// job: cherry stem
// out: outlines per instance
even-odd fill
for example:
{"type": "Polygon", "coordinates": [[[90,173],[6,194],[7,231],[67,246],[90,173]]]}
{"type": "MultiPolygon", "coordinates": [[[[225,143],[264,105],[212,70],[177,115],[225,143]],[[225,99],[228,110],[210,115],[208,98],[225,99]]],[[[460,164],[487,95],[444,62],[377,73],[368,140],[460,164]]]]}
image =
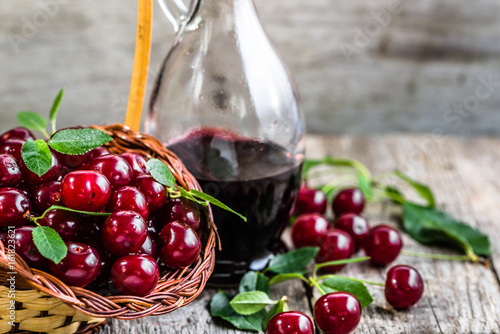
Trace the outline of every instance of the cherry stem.
{"type": "Polygon", "coordinates": [[[335,178],[330,182],[320,188],[321,192],[327,193],[331,191],[342,184],[347,183],[351,183],[356,184],[357,182],[356,177],[355,179],[354,174],[350,174],[352,175],[343,175],[335,178]]]}
{"type": "Polygon", "coordinates": [[[84,211],[71,209],[67,207],[57,205],[53,205],[46,210],[45,211],[41,216],[37,217],[31,216],[29,215],[25,218],[27,219],[31,222],[32,222],[40,226],[37,221],[44,218],[50,211],[55,210],[61,210],[73,212],[82,214],[86,215],[97,216],[110,216],[111,214],[112,213],[92,212],[84,211]]]}
{"type": "Polygon", "coordinates": [[[321,294],[324,295],[326,294],[326,292],[317,281],[316,279],[311,277],[309,280],[310,285],[316,287],[321,294]]]}
{"type": "Polygon", "coordinates": [[[367,256],[365,257],[361,257],[348,259],[342,260],[332,261],[321,263],[316,264],[313,271],[313,278],[316,279],[318,269],[334,265],[339,265],[353,263],[362,262],[370,259],[371,258],[367,256]]]}
{"type": "Polygon", "coordinates": [[[330,275],[324,275],[317,278],[318,281],[323,280],[329,278],[335,278],[335,277],[347,279],[354,281],[360,282],[361,283],[379,286],[385,287],[385,284],[376,282],[359,279],[354,278],[345,276],[329,274],[330,275]]]}
{"type": "Polygon", "coordinates": [[[435,259],[442,260],[463,261],[468,261],[477,262],[479,261],[478,257],[474,254],[470,255],[450,255],[442,254],[422,253],[414,252],[402,250],[401,254],[414,257],[425,258],[435,259]]]}

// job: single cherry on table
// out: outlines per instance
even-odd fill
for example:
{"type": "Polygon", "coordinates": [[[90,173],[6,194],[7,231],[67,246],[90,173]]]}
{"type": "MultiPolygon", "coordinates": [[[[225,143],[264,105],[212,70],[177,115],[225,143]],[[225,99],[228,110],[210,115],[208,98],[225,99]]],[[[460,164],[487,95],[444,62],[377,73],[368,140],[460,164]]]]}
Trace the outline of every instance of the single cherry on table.
{"type": "Polygon", "coordinates": [[[294,215],[297,216],[308,213],[316,213],[323,214],[326,212],[327,204],[327,198],[325,193],[320,190],[309,188],[305,183],[300,188],[294,211],[294,215]]]}
{"type": "Polygon", "coordinates": [[[370,261],[374,264],[384,266],[395,260],[398,256],[403,246],[401,235],[397,230],[392,227],[385,225],[379,225],[372,228],[365,240],[363,247],[366,255],[370,257],[370,261]]]}
{"type": "Polygon", "coordinates": [[[357,214],[351,213],[346,213],[337,218],[334,223],[334,227],[345,231],[353,238],[355,245],[357,249],[362,248],[364,244],[370,230],[370,227],[367,219],[357,214]]]}
{"type": "Polygon", "coordinates": [[[288,334],[292,333],[297,334],[314,334],[314,325],[310,318],[305,314],[301,312],[297,311],[288,311],[279,313],[273,316],[269,321],[266,328],[266,334],[288,334]]]}
{"type": "Polygon", "coordinates": [[[360,214],[363,210],[365,205],[365,201],[364,196],[360,189],[356,188],[349,188],[340,191],[334,198],[332,204],[332,209],[336,217],[346,213],[351,213],[360,214]]]}
{"type": "Polygon", "coordinates": [[[313,310],[315,322],[320,330],[327,334],[346,334],[352,332],[357,326],[361,320],[362,310],[360,303],[354,295],[346,292],[333,292],[321,296],[316,302],[313,310]]]}
{"type": "Polygon", "coordinates": [[[412,306],[418,302],[422,296],[424,291],[424,283],[422,277],[416,269],[410,266],[404,265],[398,265],[391,268],[387,273],[385,285],[385,298],[389,304],[396,308],[406,308],[412,306]]]}
{"type": "MultiPolygon", "coordinates": [[[[320,250],[316,256],[315,260],[319,263],[341,260],[350,258],[353,254],[355,250],[354,241],[348,233],[342,230],[336,229],[329,229],[326,233],[319,241],[320,250]]],[[[323,270],[330,271],[336,271],[342,269],[346,265],[333,265],[323,268],[323,270]]]]}
{"type": "Polygon", "coordinates": [[[298,248],[309,246],[320,246],[320,240],[327,232],[329,228],[329,223],[327,219],[321,215],[316,213],[311,213],[309,214],[305,214],[298,216],[293,225],[291,231],[291,236],[294,246],[298,248]]]}

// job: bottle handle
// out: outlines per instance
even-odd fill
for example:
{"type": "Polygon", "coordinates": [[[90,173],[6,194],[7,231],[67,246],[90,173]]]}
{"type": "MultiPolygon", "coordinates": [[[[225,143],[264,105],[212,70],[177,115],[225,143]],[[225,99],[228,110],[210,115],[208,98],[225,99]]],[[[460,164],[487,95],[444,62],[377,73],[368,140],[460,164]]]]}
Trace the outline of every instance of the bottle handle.
{"type": "Polygon", "coordinates": [[[175,32],[177,33],[179,30],[181,22],[186,19],[188,9],[182,0],[157,0],[160,6],[167,18],[173,26],[175,32]]]}

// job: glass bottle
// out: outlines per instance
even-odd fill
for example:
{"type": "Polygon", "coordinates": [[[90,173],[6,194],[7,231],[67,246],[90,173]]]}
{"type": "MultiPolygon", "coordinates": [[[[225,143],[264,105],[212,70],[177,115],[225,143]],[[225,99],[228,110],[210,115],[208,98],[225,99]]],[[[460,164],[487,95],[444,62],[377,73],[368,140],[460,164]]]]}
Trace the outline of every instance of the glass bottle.
{"type": "Polygon", "coordinates": [[[247,223],[232,214],[212,206],[222,243],[222,251],[216,254],[216,267],[210,283],[219,286],[236,284],[247,270],[261,270],[280,247],[280,235],[289,220],[298,192],[304,155],[304,124],[299,97],[293,80],[258,19],[252,0],[192,0],[188,9],[178,0],[159,1],[177,33],[173,45],[165,59],[154,88],[146,121],[146,132],[152,134],[178,155],[200,183],[204,191],[247,217],[247,223]]]}

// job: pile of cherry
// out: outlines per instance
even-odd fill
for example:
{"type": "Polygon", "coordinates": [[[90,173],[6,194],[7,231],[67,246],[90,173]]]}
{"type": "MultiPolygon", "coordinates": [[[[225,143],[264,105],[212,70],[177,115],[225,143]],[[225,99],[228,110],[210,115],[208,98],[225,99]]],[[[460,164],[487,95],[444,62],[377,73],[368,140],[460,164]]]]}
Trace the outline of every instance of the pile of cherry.
{"type": "Polygon", "coordinates": [[[25,140],[34,139],[33,133],[24,128],[16,128],[0,135],[0,239],[4,245],[13,244],[16,252],[30,267],[49,272],[69,285],[83,287],[90,285],[95,286],[106,284],[111,280],[112,293],[141,296],[149,294],[157,285],[159,278],[159,263],[175,270],[191,265],[200,255],[201,243],[196,231],[200,225],[200,212],[197,204],[182,198],[170,198],[166,188],[152,177],[146,167],[147,160],[139,153],[131,152],[112,154],[105,148],[99,147],[83,155],[66,155],[51,150],[52,165],[49,171],[40,177],[28,169],[21,158],[21,150],[25,140]],[[30,222],[30,217],[43,216],[38,222],[41,226],[50,226],[61,236],[68,249],[67,256],[57,264],[43,257],[34,244],[32,234],[34,227],[30,222]],[[77,211],[112,213],[106,216],[94,216],[62,210],[47,210],[54,205],[64,206],[77,211]]]}
{"type": "MultiPolygon", "coordinates": [[[[331,204],[332,210],[336,218],[332,228],[329,222],[324,216],[328,205],[326,195],[319,190],[311,189],[304,185],[300,191],[295,210],[296,219],[292,227],[291,236],[295,247],[315,246],[320,248],[315,260],[320,263],[346,259],[350,258],[356,250],[361,249],[369,256],[372,263],[377,266],[386,266],[397,258],[402,248],[402,241],[401,236],[397,230],[387,225],[380,225],[370,228],[368,220],[361,216],[365,203],[364,196],[358,188],[344,189],[338,193],[331,204]]],[[[360,303],[354,295],[346,292],[333,292],[324,294],[316,302],[313,310],[314,319],[318,327],[325,333],[348,333],[356,328],[361,318],[362,310],[360,303]]],[[[421,276],[416,269],[405,265],[397,265],[389,269],[385,283],[385,298],[389,304],[398,309],[409,307],[417,303],[423,294],[424,284],[421,276]]],[[[314,326],[310,318],[303,313],[297,311],[281,312],[271,318],[266,329],[266,334],[287,333],[314,334],[314,326]]],[[[331,272],[341,269],[344,265],[328,266],[324,269],[331,272]]]]}

